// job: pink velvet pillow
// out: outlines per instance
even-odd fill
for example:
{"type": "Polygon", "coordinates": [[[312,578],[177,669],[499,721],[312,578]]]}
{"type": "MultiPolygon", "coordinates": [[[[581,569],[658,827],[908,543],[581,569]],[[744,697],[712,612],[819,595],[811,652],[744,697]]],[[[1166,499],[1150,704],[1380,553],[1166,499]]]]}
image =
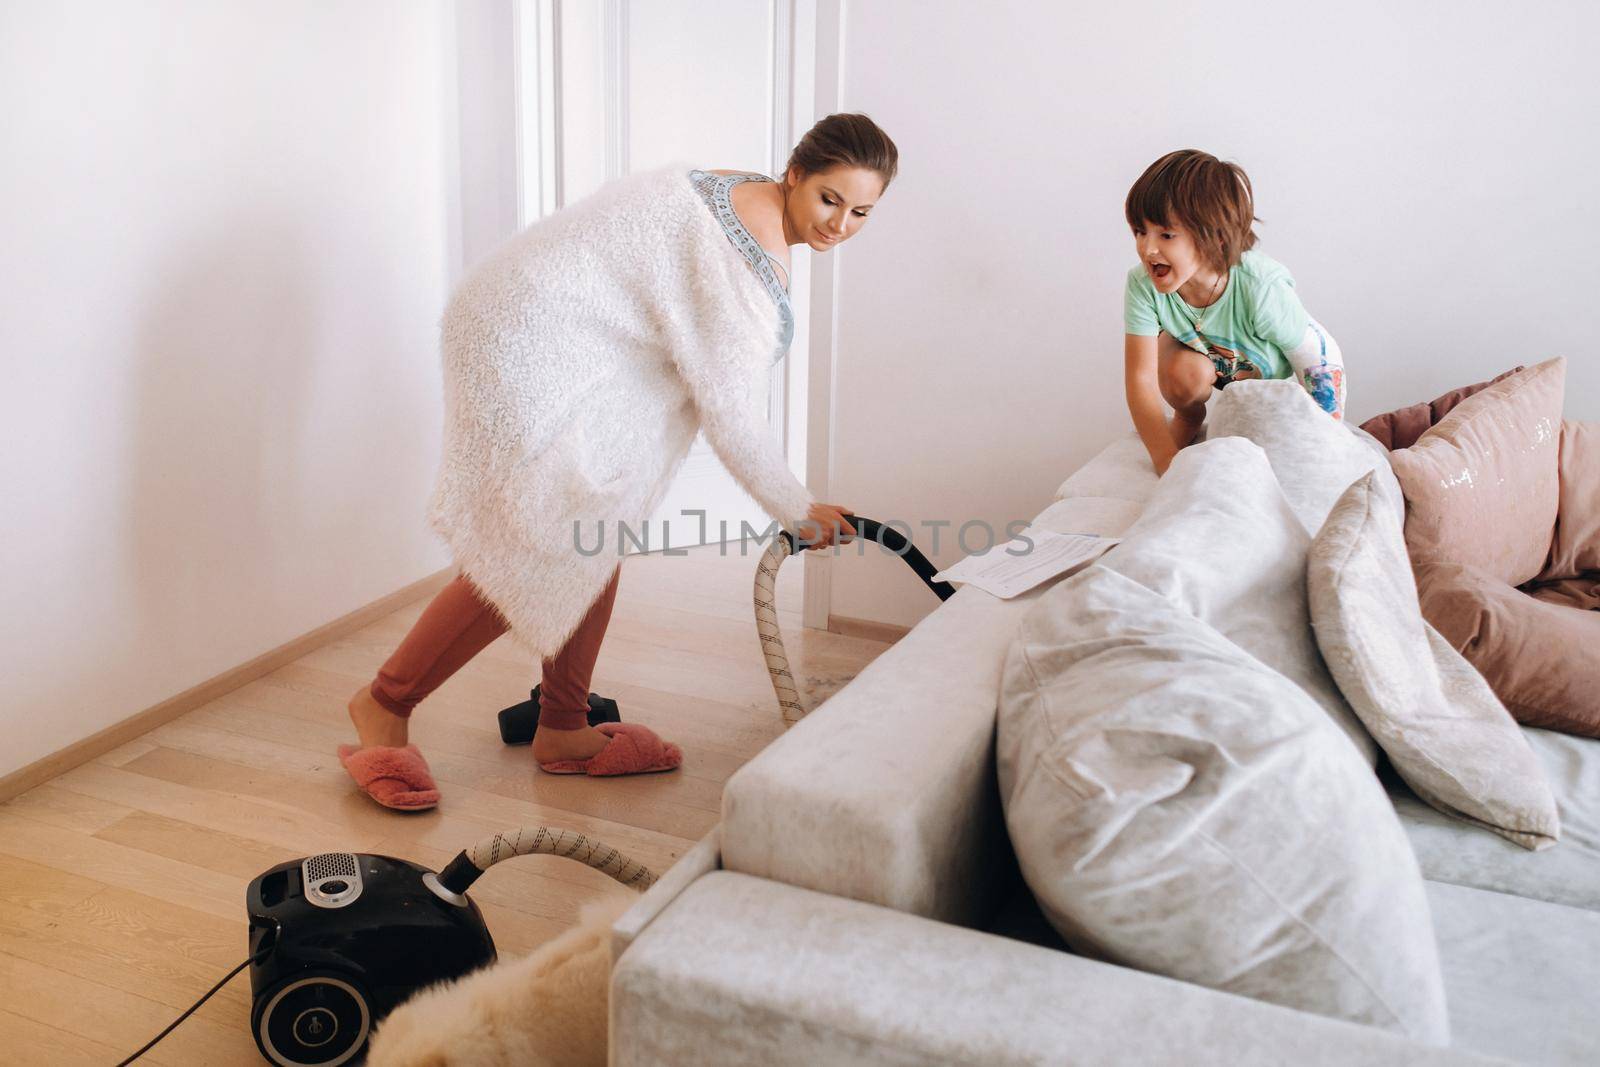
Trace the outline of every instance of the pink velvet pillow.
{"type": "Polygon", "coordinates": [[[1454,563],[1421,564],[1415,568],[1423,615],[1477,669],[1514,717],[1523,724],[1591,737],[1600,737],[1600,706],[1594,698],[1600,687],[1600,612],[1579,610],[1531,596],[1469,566],[1454,563]]]}
{"type": "Polygon", "coordinates": [[[1454,389],[1426,403],[1417,403],[1376,416],[1362,423],[1360,428],[1374,437],[1388,450],[1408,448],[1428,429],[1438,422],[1465,399],[1525,368],[1520,365],[1489,380],[1454,389]]]}
{"type": "Polygon", "coordinates": [[[1567,421],[1562,426],[1559,468],[1559,510],[1550,557],[1540,580],[1556,580],[1575,578],[1600,571],[1600,423],[1567,421]]]}
{"type": "Polygon", "coordinates": [[[1515,587],[1540,575],[1549,557],[1559,504],[1559,448],[1564,392],[1565,359],[1556,358],[1514,374],[1463,400],[1452,412],[1423,434],[1411,448],[1390,452],[1390,460],[1406,498],[1406,542],[1413,564],[1460,563],[1515,587]]]}

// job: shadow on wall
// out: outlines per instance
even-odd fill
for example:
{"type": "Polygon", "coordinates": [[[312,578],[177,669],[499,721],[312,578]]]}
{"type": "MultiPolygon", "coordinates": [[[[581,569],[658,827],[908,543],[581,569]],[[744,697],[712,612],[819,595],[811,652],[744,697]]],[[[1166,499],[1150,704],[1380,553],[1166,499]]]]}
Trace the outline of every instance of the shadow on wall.
{"type": "Polygon", "coordinates": [[[305,557],[291,535],[306,528],[304,511],[313,506],[307,427],[313,398],[319,310],[311,243],[296,219],[254,213],[214,227],[172,256],[173,268],[155,291],[139,329],[139,379],[129,391],[138,400],[127,458],[125,568],[137,631],[132,636],[165,692],[174,693],[277,644],[265,638],[257,611],[271,612],[273,592],[283,586],[286,568],[305,557]]]}

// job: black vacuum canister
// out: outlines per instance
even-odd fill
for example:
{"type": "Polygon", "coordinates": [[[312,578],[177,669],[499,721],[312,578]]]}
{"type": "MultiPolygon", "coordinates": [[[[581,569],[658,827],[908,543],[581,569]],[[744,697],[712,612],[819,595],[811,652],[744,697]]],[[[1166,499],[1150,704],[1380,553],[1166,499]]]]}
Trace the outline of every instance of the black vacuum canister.
{"type": "MultiPolygon", "coordinates": [[[[531,744],[538,727],[540,708],[540,688],[537,684],[529,695],[531,699],[501,710],[497,716],[503,742],[508,745],[531,744]]],[[[588,697],[589,710],[587,720],[590,727],[622,721],[616,700],[590,693],[588,697]]]]}
{"type": "Polygon", "coordinates": [[[369,854],[329,853],[280,864],[252,880],[247,890],[251,958],[252,1026],[258,1046],[269,1062],[286,1067],[335,1067],[361,1056],[373,1026],[419,988],[464,974],[495,961],[497,951],[477,906],[468,897],[430,888],[431,870],[405,860],[369,854]]]}

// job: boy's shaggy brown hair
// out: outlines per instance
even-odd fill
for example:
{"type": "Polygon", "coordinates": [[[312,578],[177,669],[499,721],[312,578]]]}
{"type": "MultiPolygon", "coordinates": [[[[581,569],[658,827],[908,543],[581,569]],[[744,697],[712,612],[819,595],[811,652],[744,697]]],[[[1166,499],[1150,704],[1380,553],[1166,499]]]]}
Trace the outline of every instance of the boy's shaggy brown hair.
{"type": "Polygon", "coordinates": [[[1128,191],[1124,212],[1129,226],[1136,229],[1148,223],[1163,227],[1175,223],[1191,232],[1199,253],[1210,268],[1225,273],[1240,261],[1243,252],[1253,248],[1257,240],[1251,224],[1260,220],[1254,215],[1252,188],[1243,168],[1196,149],[1171,151],[1150,165],[1128,191]]]}

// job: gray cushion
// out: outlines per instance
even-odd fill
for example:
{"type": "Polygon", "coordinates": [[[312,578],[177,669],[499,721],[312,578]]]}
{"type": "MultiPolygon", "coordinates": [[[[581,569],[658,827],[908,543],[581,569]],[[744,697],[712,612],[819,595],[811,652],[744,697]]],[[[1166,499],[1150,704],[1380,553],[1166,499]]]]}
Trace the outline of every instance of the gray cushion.
{"type": "Polygon", "coordinates": [[[1055,929],[1077,951],[1213,988],[1399,1032],[1436,1044],[1448,1039],[1443,989],[1420,872],[1379,782],[1344,737],[1300,689],[1164,598],[1101,564],[1052,589],[1025,621],[1005,663],[998,734],[999,780],[1008,823],[1021,870],[1055,929]]]}
{"type": "Polygon", "coordinates": [[[1600,914],[1504,894],[1437,883],[1427,883],[1445,976],[1454,1047],[1526,1063],[1589,1067],[1600,1062],[1600,914]]]}
{"type": "MultiPolygon", "coordinates": [[[[1262,449],[1247,439],[1226,437],[1187,447],[1180,452],[1121,543],[1103,557],[1102,563],[1177,604],[1222,634],[1246,653],[1306,691],[1345,732],[1370,767],[1376,762],[1377,747],[1328,672],[1311,627],[1305,575],[1311,535],[1301,526],[1262,449]]],[[[1332,420],[1312,404],[1314,418],[1332,424],[1332,420]]],[[[1366,456],[1366,448],[1351,439],[1350,446],[1366,456]]]]}
{"type": "Polygon", "coordinates": [[[1556,805],[1540,765],[1514,719],[1476,670],[1423,620],[1402,530],[1403,513],[1379,494],[1373,472],[1349,486],[1313,540],[1308,559],[1307,582],[1317,643],[1342,691],[1398,771],[1419,795],[1445,812],[1479,824],[1532,851],[1554,845],[1560,831],[1556,805]]]}
{"type": "Polygon", "coordinates": [[[1524,735],[1543,766],[1546,780],[1554,793],[1562,826],[1561,843],[1534,854],[1440,813],[1420,801],[1405,785],[1392,779],[1387,783],[1425,878],[1600,911],[1600,740],[1582,738],[1540,729],[1525,729],[1524,735]]]}
{"type": "Polygon", "coordinates": [[[1265,451],[1288,502],[1310,535],[1321,527],[1333,505],[1348,486],[1368,471],[1381,470],[1379,489],[1398,503],[1401,495],[1382,446],[1374,448],[1372,437],[1327,416],[1297,382],[1289,379],[1233,382],[1214,403],[1208,424],[1209,441],[1233,435],[1247,438],[1265,451]]]}
{"type": "Polygon", "coordinates": [[[611,1062],[615,1067],[875,1064],[1088,1067],[1129,1064],[1187,1067],[1318,1067],[1402,1063],[1411,1067],[1484,1062],[1458,1050],[1432,1049],[1378,1030],[1310,1015],[902,913],[727,872],[701,877],[640,934],[613,972],[611,1062]]]}

